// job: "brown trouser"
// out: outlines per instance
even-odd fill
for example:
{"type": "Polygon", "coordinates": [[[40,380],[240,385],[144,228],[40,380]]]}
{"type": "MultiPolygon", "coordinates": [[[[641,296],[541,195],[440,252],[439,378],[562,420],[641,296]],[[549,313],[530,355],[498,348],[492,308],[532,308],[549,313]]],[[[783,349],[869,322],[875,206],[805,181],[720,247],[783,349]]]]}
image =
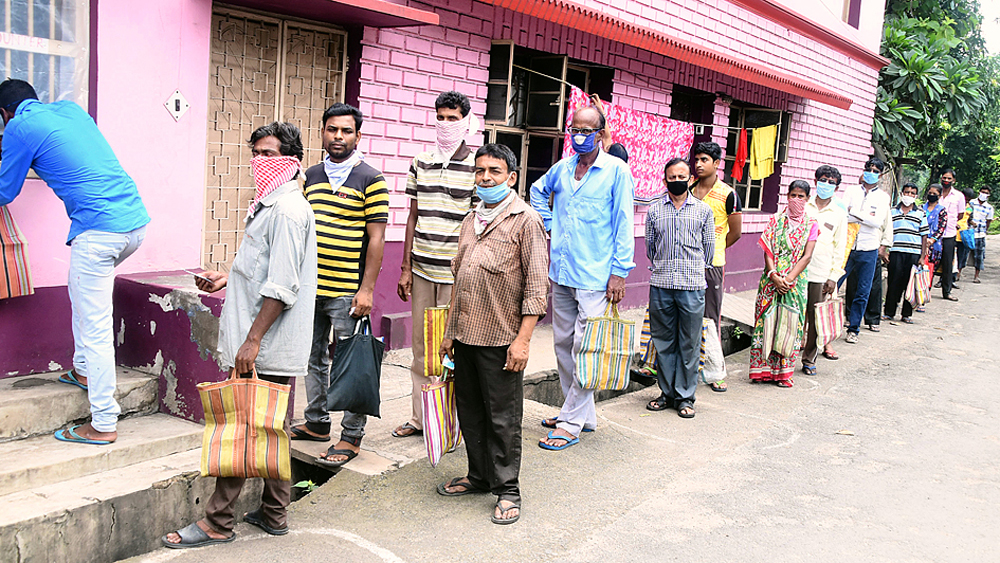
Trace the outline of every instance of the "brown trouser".
{"type": "Polygon", "coordinates": [[[807,292],[806,319],[807,326],[806,331],[806,340],[804,349],[802,355],[802,362],[804,366],[814,366],[818,355],[817,336],[815,317],[815,305],[823,301],[824,297],[822,291],[824,283],[819,283],[809,282],[807,292]]]}
{"type": "Polygon", "coordinates": [[[413,361],[411,369],[412,393],[411,397],[412,409],[412,416],[410,423],[420,430],[423,426],[422,415],[422,401],[421,388],[423,384],[430,383],[430,379],[424,376],[424,333],[423,329],[424,309],[432,307],[446,306],[450,304],[453,285],[434,283],[413,273],[410,299],[411,303],[411,314],[412,332],[411,341],[413,361]]]}
{"type": "MultiPolygon", "coordinates": [[[[225,534],[231,533],[234,526],[234,507],[246,480],[238,477],[216,477],[216,489],[207,503],[205,520],[216,531],[225,534]]],[[[264,523],[273,528],[284,528],[287,524],[287,508],[291,500],[291,481],[272,479],[264,479],[261,507],[261,515],[264,523]]],[[[258,374],[261,379],[281,384],[288,384],[290,378],[258,374]]],[[[290,430],[288,416],[285,417],[284,427],[287,434],[290,430]]]]}

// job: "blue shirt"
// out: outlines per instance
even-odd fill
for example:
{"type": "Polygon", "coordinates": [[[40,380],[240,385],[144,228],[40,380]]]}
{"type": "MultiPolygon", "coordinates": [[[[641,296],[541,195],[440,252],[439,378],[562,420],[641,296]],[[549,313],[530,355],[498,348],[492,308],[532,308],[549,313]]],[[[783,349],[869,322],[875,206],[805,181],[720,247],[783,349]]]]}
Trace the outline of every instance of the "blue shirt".
{"type": "Polygon", "coordinates": [[[551,234],[549,278],[557,284],[577,289],[605,291],[611,274],[625,278],[634,267],[634,180],[627,165],[621,160],[601,151],[578,185],[574,185],[574,177],[579,155],[574,155],[558,162],[530,187],[530,204],[542,217],[545,227],[551,234]],[[550,194],[553,198],[552,210],[548,207],[550,194]]]}
{"type": "Polygon", "coordinates": [[[647,255],[652,264],[651,285],[659,288],[678,290],[702,290],[706,288],[705,269],[712,267],[716,241],[714,215],[710,206],[689,194],[680,208],[676,208],[668,195],[664,195],[661,200],[651,204],[646,220],[646,231],[647,255]]]}
{"type": "Polygon", "coordinates": [[[92,230],[125,234],[147,224],[150,220],[133,181],[124,170],[92,118],[74,102],[66,101],[44,104],[36,100],[24,100],[4,129],[2,155],[0,166],[0,207],[9,203],[20,193],[30,167],[38,174],[63,202],[71,222],[67,245],[83,231],[92,230]]]}
{"type": "Polygon", "coordinates": [[[930,230],[928,221],[925,212],[920,208],[915,206],[905,214],[902,209],[902,204],[899,204],[890,211],[893,223],[893,242],[891,252],[900,252],[921,255],[923,244],[923,237],[928,236],[930,230]]]}

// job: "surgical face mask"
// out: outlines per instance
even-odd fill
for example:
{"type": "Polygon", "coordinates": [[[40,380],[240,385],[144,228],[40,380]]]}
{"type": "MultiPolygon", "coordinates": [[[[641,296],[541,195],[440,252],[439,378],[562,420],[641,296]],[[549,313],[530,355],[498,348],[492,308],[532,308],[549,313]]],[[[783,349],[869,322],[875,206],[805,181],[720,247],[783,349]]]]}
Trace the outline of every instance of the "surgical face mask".
{"type": "Polygon", "coordinates": [[[486,186],[476,185],[476,195],[486,204],[495,204],[504,200],[511,191],[507,183],[503,183],[493,186],[486,186]]]}
{"type": "Polygon", "coordinates": [[[826,200],[832,198],[836,190],[836,185],[832,183],[819,181],[816,185],[816,196],[820,199],[826,200]]]}
{"type": "Polygon", "coordinates": [[[908,207],[913,205],[915,201],[915,197],[914,196],[904,195],[905,196],[901,196],[901,201],[904,206],[908,207]]]}
{"type": "Polygon", "coordinates": [[[984,193],[980,193],[978,197],[979,201],[984,202],[988,200],[989,194],[984,193]]]}
{"type": "Polygon", "coordinates": [[[578,154],[589,154],[595,150],[595,140],[597,132],[596,131],[588,135],[580,134],[573,135],[571,139],[573,150],[578,154]]]}
{"type": "Polygon", "coordinates": [[[863,174],[863,183],[870,185],[874,185],[878,183],[879,178],[880,174],[879,172],[865,171],[863,174]]]}
{"type": "Polygon", "coordinates": [[[666,182],[668,191],[673,195],[678,196],[684,194],[688,189],[688,182],[683,180],[679,180],[675,181],[670,181],[666,182]]]}

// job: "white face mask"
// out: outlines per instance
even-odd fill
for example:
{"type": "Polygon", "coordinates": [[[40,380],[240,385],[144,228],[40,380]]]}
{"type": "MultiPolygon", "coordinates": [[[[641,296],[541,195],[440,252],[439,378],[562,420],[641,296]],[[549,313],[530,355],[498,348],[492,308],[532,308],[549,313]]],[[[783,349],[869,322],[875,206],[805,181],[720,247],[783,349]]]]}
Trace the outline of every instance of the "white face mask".
{"type": "Polygon", "coordinates": [[[901,201],[903,205],[907,207],[912,206],[915,201],[915,197],[913,196],[903,195],[905,196],[901,196],[901,201]]]}
{"type": "Polygon", "coordinates": [[[982,202],[986,202],[989,196],[989,195],[984,193],[980,193],[978,197],[978,199],[982,202]]]}

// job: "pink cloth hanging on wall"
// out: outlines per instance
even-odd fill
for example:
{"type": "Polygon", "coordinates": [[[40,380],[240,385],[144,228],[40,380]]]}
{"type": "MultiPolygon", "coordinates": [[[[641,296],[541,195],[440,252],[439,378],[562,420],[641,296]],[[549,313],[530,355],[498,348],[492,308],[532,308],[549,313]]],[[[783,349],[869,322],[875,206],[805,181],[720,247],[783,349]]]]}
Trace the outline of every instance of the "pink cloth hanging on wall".
{"type": "MultiPolygon", "coordinates": [[[[637,204],[648,204],[663,195],[666,191],[663,181],[663,166],[673,157],[688,158],[694,139],[694,128],[692,124],[622,107],[603,101],[608,124],[613,132],[614,141],[623,144],[629,153],[629,166],[636,183],[634,198],[637,204]]],[[[568,129],[574,112],[590,104],[587,94],[576,87],[572,87],[566,124],[568,129]]],[[[563,158],[574,155],[569,134],[564,139],[563,158]]]]}

